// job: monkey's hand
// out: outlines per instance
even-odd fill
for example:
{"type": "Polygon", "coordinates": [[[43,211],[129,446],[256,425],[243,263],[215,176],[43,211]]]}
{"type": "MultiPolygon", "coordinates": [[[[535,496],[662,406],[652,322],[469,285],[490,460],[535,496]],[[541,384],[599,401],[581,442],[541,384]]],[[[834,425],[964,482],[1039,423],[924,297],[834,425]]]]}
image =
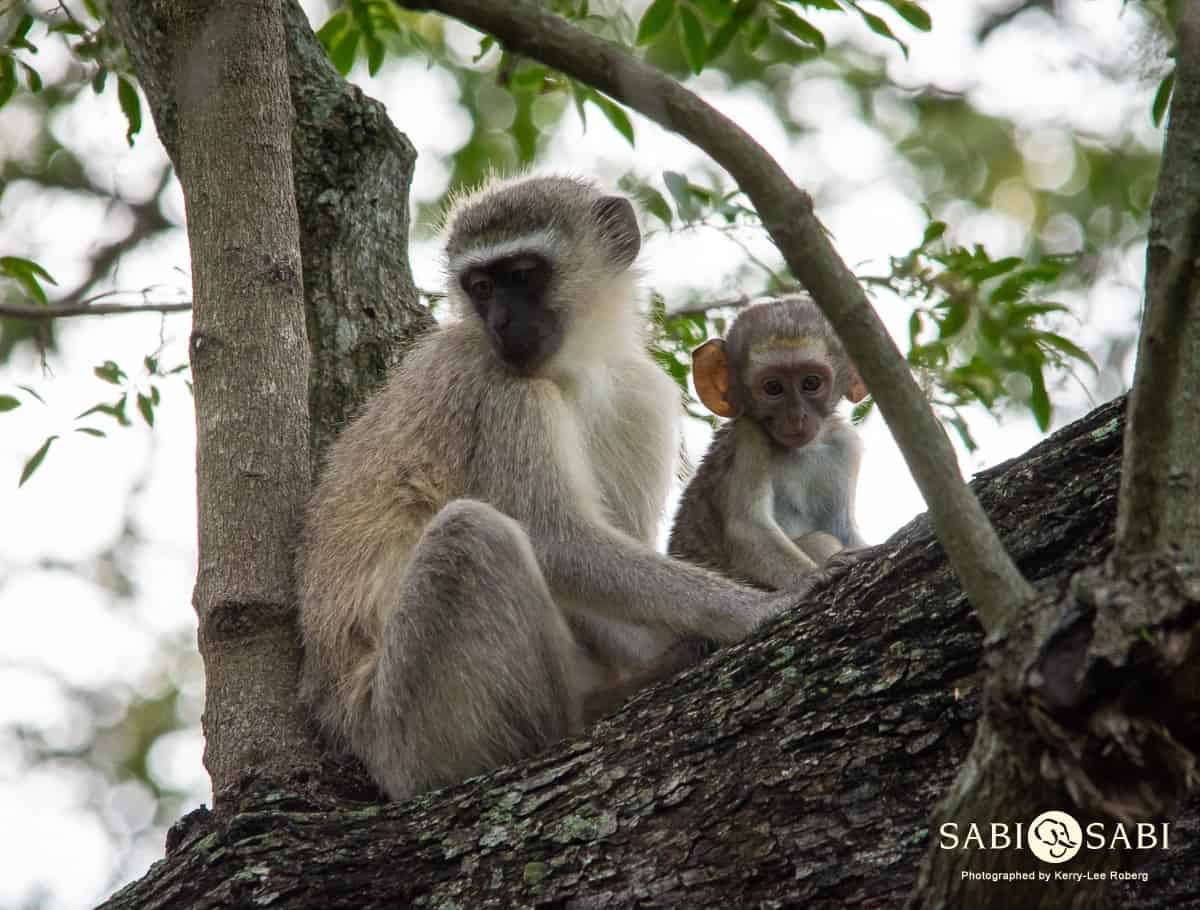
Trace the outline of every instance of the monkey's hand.
{"type": "Polygon", "coordinates": [[[871,561],[885,556],[888,551],[886,543],[854,549],[844,549],[831,556],[824,564],[820,573],[826,582],[836,580],[847,574],[858,564],[871,561]]]}

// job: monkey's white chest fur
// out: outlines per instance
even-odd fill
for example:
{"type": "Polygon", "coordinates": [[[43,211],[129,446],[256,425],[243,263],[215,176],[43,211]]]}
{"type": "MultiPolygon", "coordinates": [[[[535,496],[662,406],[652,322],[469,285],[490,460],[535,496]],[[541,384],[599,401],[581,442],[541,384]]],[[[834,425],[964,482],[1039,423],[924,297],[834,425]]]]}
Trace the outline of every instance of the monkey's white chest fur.
{"type": "MultiPolygon", "coordinates": [[[[587,508],[600,520],[649,546],[654,545],[678,455],[678,417],[681,402],[675,384],[647,356],[578,367],[560,385],[570,418],[559,446],[575,467],[587,508]]],[[[585,691],[600,687],[639,667],[649,664],[674,641],[675,636],[664,629],[617,621],[606,606],[565,596],[570,626],[575,630],[580,649],[576,668],[577,682],[585,691]]]]}
{"type": "Polygon", "coordinates": [[[677,419],[664,420],[662,414],[678,414],[679,395],[672,381],[648,358],[633,358],[613,363],[591,365],[575,370],[562,387],[573,425],[564,446],[575,450],[575,455],[591,483],[596,506],[614,527],[653,546],[679,449],[677,419]]]}
{"type": "Polygon", "coordinates": [[[773,517],[780,528],[789,538],[794,539],[815,530],[827,531],[848,546],[855,533],[846,494],[845,465],[856,459],[861,444],[855,429],[840,423],[811,444],[800,449],[775,453],[771,469],[773,517]]]}

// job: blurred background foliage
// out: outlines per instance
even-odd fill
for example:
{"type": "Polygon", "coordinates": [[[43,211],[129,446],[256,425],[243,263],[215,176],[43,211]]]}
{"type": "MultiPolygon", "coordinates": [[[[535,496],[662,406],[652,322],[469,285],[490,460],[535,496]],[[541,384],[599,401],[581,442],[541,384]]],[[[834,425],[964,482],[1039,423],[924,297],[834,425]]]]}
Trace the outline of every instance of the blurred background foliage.
{"type": "MultiPolygon", "coordinates": [[[[1129,1],[1119,9],[1132,53],[1108,60],[1071,41],[1081,26],[1054,0],[658,0],[628,3],[549,0],[548,7],[702,90],[752,96],[789,140],[826,138],[830,121],[850,123],[842,140],[884,150],[889,186],[924,207],[926,224],[916,243],[889,250],[886,262],[852,263],[879,307],[907,327],[907,355],[940,415],[969,450],[974,444],[968,409],[979,405],[997,415],[1029,413],[1043,430],[1124,389],[1137,325],[1102,318],[1103,288],[1130,285],[1130,262],[1141,258],[1159,154],[1156,130],[1169,90],[1174,3],[1129,1]],[[1085,73],[1140,101],[1128,118],[1097,116],[1094,125],[1045,121],[1033,96],[1026,109],[981,103],[979,86],[895,77],[895,55],[912,56],[911,42],[956,7],[972,9],[972,31],[960,54],[1010,53],[1013,66],[1022,66],[1020,43],[1032,27],[1059,36],[1062,71],[1085,73]],[[973,239],[967,227],[984,214],[1003,244],[999,253],[973,239]]],[[[142,137],[149,118],[103,0],[69,0],[62,4],[16,0],[0,8],[0,438],[11,413],[43,406],[64,332],[86,332],[85,320],[50,319],[35,310],[113,304],[178,307],[190,297],[185,261],[173,283],[131,288],[122,278],[122,265],[153,255],[183,224],[177,186],[163,155],[142,137]],[[47,239],[26,226],[63,218],[74,226],[47,239]],[[111,137],[129,145],[125,165],[111,167],[111,137]]],[[[194,780],[169,770],[172,738],[196,733],[202,696],[201,671],[188,634],[145,623],[152,659],[136,679],[96,689],[77,684],[53,659],[0,658],[4,692],[37,692],[57,705],[51,719],[11,707],[0,714],[0,783],[42,768],[74,781],[76,806],[96,819],[110,842],[110,885],[138,872],[160,848],[165,828],[196,795],[194,780]]],[[[336,67],[345,74],[374,76],[413,59],[450,75],[469,126],[463,140],[439,159],[447,174],[441,191],[419,201],[418,224],[435,224],[446,193],[500,172],[538,164],[568,118],[608,122],[635,150],[646,124],[598,93],[436,17],[404,11],[383,0],[306,6],[336,67]]],[[[701,166],[688,170],[627,171],[619,184],[643,204],[647,234],[714,234],[741,249],[740,263],[724,289],[693,289],[683,299],[651,289],[658,359],[686,390],[688,350],[723,327],[745,301],[796,289],[748,204],[718,169],[701,166]]],[[[131,361],[96,348],[90,403],[24,454],[20,473],[0,483],[24,483],[68,436],[80,444],[112,445],[110,432],[153,425],[161,408],[187,409],[187,365],[162,359],[168,341],[160,338],[131,361]]],[[[81,577],[103,591],[110,611],[128,611],[139,593],[147,543],[132,505],[108,546],[79,560],[0,561],[0,593],[33,572],[81,577]]],[[[864,189],[799,160],[791,169],[823,212],[864,189]]],[[[20,900],[29,907],[62,903],[52,888],[31,886],[20,900]]],[[[136,482],[125,493],[128,504],[142,496],[136,482]]],[[[401,107],[392,116],[406,129],[401,107]]]]}

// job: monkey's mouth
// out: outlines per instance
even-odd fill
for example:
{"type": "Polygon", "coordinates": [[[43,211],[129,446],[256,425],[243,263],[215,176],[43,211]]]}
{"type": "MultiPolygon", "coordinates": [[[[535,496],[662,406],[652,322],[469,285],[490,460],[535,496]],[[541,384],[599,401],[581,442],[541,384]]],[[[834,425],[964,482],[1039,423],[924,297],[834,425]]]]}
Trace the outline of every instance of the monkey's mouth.
{"type": "Polygon", "coordinates": [[[816,437],[816,430],[805,428],[794,431],[785,431],[778,429],[773,429],[771,433],[772,438],[783,448],[796,449],[808,445],[816,437]]]}

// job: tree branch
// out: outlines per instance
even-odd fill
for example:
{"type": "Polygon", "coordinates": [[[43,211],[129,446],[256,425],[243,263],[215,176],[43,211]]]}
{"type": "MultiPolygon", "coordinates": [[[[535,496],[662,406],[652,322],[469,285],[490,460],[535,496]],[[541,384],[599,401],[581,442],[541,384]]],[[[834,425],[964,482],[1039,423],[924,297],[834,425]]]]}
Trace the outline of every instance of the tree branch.
{"type": "Polygon", "coordinates": [[[496,37],[509,51],[535,59],[596,88],[686,138],[725,168],[752,202],[794,275],[805,285],[840,336],[875,398],[927,504],[940,540],[986,630],[999,630],[1015,606],[1033,593],[1008,556],[973,494],[963,483],[952,446],[927,405],[904,360],[855,279],[832,246],[824,228],[813,214],[811,197],[793,184],[777,162],[742,128],[675,81],[612,44],[578,28],[524,0],[498,4],[490,0],[398,0],[402,6],[439,11],[496,37]]]}
{"type": "Polygon", "coordinates": [[[1121,559],[1179,546],[1192,564],[1200,564],[1200,461],[1196,457],[1200,436],[1200,282],[1195,266],[1200,256],[1200,136],[1200,5],[1189,4],[1178,26],[1177,67],[1161,170],[1152,208],[1147,251],[1146,292],[1123,463],[1116,549],[1121,559]]]}
{"type": "Polygon", "coordinates": [[[0,317],[43,320],[82,316],[115,315],[145,312],[172,313],[192,310],[192,302],[151,302],[140,304],[93,304],[85,301],[44,307],[34,305],[0,304],[0,317]]]}

